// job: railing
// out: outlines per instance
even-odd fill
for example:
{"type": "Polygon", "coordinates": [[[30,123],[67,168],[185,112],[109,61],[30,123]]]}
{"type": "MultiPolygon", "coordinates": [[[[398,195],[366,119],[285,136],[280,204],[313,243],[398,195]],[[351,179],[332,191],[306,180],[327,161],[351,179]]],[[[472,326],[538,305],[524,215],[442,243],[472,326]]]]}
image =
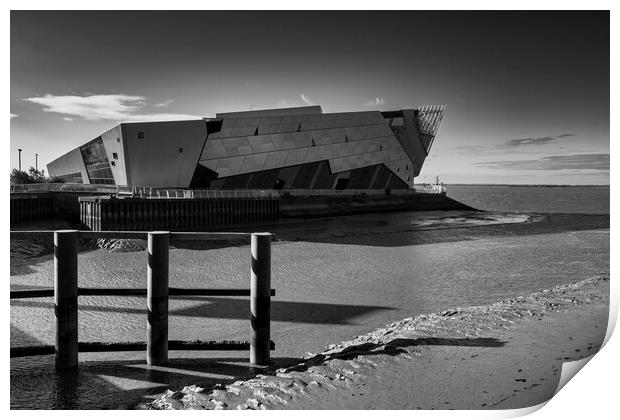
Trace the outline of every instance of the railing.
{"type": "Polygon", "coordinates": [[[67,183],[35,183],[33,184],[25,184],[11,185],[11,193],[45,192],[58,192],[62,191],[71,192],[89,192],[107,194],[117,193],[129,190],[130,191],[132,187],[123,186],[91,184],[67,183]]]}
{"type": "MultiPolygon", "coordinates": [[[[386,189],[346,189],[342,190],[326,189],[287,189],[281,190],[265,189],[261,190],[239,189],[232,189],[228,190],[222,189],[192,189],[170,188],[156,188],[148,186],[133,186],[86,184],[41,183],[43,184],[33,184],[11,185],[11,193],[42,192],[85,192],[97,194],[112,194],[146,198],[257,198],[291,196],[341,196],[364,195],[386,195],[386,189]]],[[[413,194],[417,193],[442,194],[446,192],[446,186],[442,184],[419,184],[412,188],[391,190],[391,194],[413,194]]]]}
{"type": "Polygon", "coordinates": [[[75,368],[78,364],[78,352],[101,352],[145,350],[148,365],[161,365],[168,362],[168,350],[249,350],[251,365],[267,365],[270,361],[270,350],[276,347],[270,339],[270,316],[271,296],[275,296],[275,290],[271,289],[271,233],[193,232],[100,232],[69,230],[54,231],[11,231],[11,237],[16,239],[41,238],[54,239],[54,289],[43,289],[10,291],[10,299],[54,297],[56,334],[55,345],[19,347],[11,347],[11,358],[49,354],[55,354],[55,365],[58,370],[75,368]],[[221,237],[251,235],[251,264],[250,289],[199,289],[175,288],[169,286],[169,258],[168,251],[170,239],[183,240],[193,240],[216,236],[221,237]],[[250,296],[251,333],[249,342],[168,341],[168,301],[171,296],[250,296]],[[78,238],[148,239],[147,289],[89,288],[78,287],[78,238]],[[78,342],[78,296],[147,296],[147,342],[122,343],[78,342]]]}
{"type": "Polygon", "coordinates": [[[159,199],[180,198],[194,199],[195,198],[218,199],[227,199],[231,198],[238,199],[279,198],[278,190],[246,190],[242,189],[230,190],[194,189],[178,189],[162,188],[140,187],[133,187],[133,196],[143,198],[159,199]]]}
{"type": "Polygon", "coordinates": [[[415,185],[414,190],[415,192],[431,194],[446,194],[447,190],[447,186],[444,184],[420,184],[416,186],[415,185]]]}
{"type": "MultiPolygon", "coordinates": [[[[147,198],[260,198],[269,197],[278,198],[290,196],[291,197],[309,197],[316,196],[339,197],[362,195],[378,196],[387,194],[385,189],[346,189],[342,190],[326,189],[295,189],[273,190],[245,190],[241,189],[233,190],[168,189],[159,189],[147,187],[134,187],[134,192],[135,196],[147,198]]],[[[422,185],[424,186],[407,189],[401,189],[391,190],[390,193],[403,195],[420,193],[435,194],[444,194],[446,189],[444,185],[422,185]]]]}

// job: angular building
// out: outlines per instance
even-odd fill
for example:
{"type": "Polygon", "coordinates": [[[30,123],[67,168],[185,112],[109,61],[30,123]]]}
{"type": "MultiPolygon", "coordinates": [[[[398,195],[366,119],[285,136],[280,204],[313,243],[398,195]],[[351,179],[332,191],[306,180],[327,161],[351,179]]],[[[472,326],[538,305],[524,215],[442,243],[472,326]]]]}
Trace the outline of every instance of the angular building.
{"type": "Polygon", "coordinates": [[[426,106],[413,109],[386,112],[374,111],[324,114],[320,106],[225,113],[201,120],[135,123],[121,123],[94,139],[60,157],[47,165],[50,176],[77,183],[146,186],[158,188],[268,189],[405,189],[411,187],[429,152],[445,110],[445,106],[426,106]]]}

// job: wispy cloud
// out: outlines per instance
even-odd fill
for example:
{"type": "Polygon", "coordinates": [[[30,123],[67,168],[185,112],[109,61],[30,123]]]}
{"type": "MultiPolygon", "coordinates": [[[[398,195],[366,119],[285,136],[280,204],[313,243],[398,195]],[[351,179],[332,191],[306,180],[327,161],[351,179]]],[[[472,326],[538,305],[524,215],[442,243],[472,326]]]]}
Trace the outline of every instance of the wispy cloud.
{"type": "Polygon", "coordinates": [[[12,119],[18,117],[18,114],[10,113],[10,119],[12,119]]]}
{"type": "Polygon", "coordinates": [[[169,99],[163,102],[152,105],[155,107],[165,107],[171,104],[174,101],[171,99],[169,99]]]}
{"type": "Polygon", "coordinates": [[[123,122],[197,119],[201,116],[185,114],[163,113],[143,114],[139,113],[146,105],[145,98],[141,96],[119,94],[79,96],[75,95],[65,95],[59,96],[48,94],[42,97],[24,98],[25,101],[37,104],[43,107],[44,112],[56,113],[85,119],[91,121],[109,120],[123,122]]]}
{"type": "Polygon", "coordinates": [[[367,102],[363,103],[364,106],[380,106],[384,105],[384,98],[382,97],[377,97],[367,102]]]}
{"type": "Polygon", "coordinates": [[[549,143],[562,138],[573,136],[576,134],[572,133],[566,133],[555,136],[534,137],[511,139],[505,143],[504,147],[516,147],[530,145],[541,145],[549,143]]]}
{"type": "Polygon", "coordinates": [[[305,104],[311,106],[316,104],[307,96],[303,93],[301,93],[300,96],[301,99],[305,104]]]}
{"type": "Polygon", "coordinates": [[[64,117],[63,120],[65,121],[72,122],[75,120],[72,118],[68,117],[64,117]]]}
{"type": "Polygon", "coordinates": [[[487,168],[498,169],[523,170],[596,170],[609,171],[610,165],[610,154],[572,154],[574,155],[553,156],[549,156],[533,160],[498,161],[492,162],[481,162],[476,165],[487,168]]]}
{"type": "Polygon", "coordinates": [[[284,108],[295,107],[296,105],[284,99],[280,100],[276,103],[276,108],[284,108]]]}

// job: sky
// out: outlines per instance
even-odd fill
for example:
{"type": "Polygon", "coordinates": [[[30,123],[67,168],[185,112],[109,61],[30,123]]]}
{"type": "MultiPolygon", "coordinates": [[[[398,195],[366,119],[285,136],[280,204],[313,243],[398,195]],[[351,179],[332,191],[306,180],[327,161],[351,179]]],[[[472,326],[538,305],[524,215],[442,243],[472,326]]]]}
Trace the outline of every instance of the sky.
{"type": "Polygon", "coordinates": [[[459,11],[227,12],[201,11],[183,12],[122,12],[11,11],[11,140],[11,168],[18,166],[18,148],[22,149],[22,168],[34,166],[37,153],[39,169],[64,153],[92,139],[119,122],[202,118],[221,112],[319,104],[325,112],[404,109],[424,105],[446,105],[446,112],[429,156],[416,182],[432,182],[437,175],[445,183],[571,184],[609,184],[610,62],[609,13],[592,11],[481,12],[459,11]]]}

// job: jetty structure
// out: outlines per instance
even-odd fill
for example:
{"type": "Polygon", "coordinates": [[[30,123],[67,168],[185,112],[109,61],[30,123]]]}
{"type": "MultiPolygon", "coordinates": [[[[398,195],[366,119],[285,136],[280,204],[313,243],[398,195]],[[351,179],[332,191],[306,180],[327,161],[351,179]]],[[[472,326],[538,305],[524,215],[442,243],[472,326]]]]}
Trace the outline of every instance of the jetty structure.
{"type": "Polygon", "coordinates": [[[445,196],[444,186],[421,186],[414,183],[434,143],[446,106],[427,106],[391,111],[323,113],[320,106],[290,108],[218,113],[215,117],[181,121],[119,123],[104,133],[59,157],[47,165],[49,175],[63,183],[32,186],[12,186],[11,222],[58,216],[81,221],[84,226],[93,230],[207,229],[212,226],[270,222],[283,218],[327,216],[373,211],[471,209],[445,196]]]}

